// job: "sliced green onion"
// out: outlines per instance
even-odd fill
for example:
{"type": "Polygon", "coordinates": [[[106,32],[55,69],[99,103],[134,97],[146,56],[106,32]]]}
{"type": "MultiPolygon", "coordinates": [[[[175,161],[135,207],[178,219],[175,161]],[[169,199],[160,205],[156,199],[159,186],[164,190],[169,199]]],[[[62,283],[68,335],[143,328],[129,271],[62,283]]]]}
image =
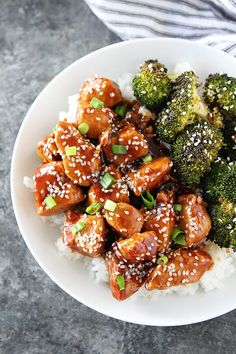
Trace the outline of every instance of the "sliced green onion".
{"type": "Polygon", "coordinates": [[[117,204],[111,200],[106,200],[105,204],[104,205],[104,209],[105,209],[112,212],[116,209],[117,204]]]}
{"type": "Polygon", "coordinates": [[[167,257],[163,255],[164,256],[159,257],[157,261],[157,264],[162,265],[168,263],[168,257],[167,257]]]}
{"type": "Polygon", "coordinates": [[[71,156],[75,156],[76,154],[76,146],[67,146],[65,149],[66,156],[69,156],[67,157],[71,156]]]}
{"type": "Polygon", "coordinates": [[[97,202],[93,203],[89,206],[86,209],[86,213],[90,215],[94,215],[95,214],[101,209],[102,205],[99,203],[95,203],[97,202]]]}
{"type": "Polygon", "coordinates": [[[182,210],[182,204],[174,204],[174,211],[177,212],[181,212],[182,210]]]}
{"type": "Polygon", "coordinates": [[[176,237],[175,242],[175,243],[180,245],[184,245],[186,242],[184,235],[185,234],[180,234],[176,237]]]}
{"type": "Polygon", "coordinates": [[[180,245],[184,245],[186,242],[184,235],[184,231],[182,230],[178,227],[177,227],[173,230],[172,235],[172,239],[175,243],[180,245]]]}
{"type": "Polygon", "coordinates": [[[72,233],[74,235],[78,233],[78,228],[76,224],[74,225],[70,228],[70,230],[72,233]]]}
{"type": "Polygon", "coordinates": [[[100,182],[103,188],[106,189],[110,187],[116,180],[115,179],[111,174],[107,172],[100,180],[100,182]]]}
{"type": "Polygon", "coordinates": [[[56,131],[56,125],[52,130],[52,132],[56,131]]]}
{"type": "Polygon", "coordinates": [[[152,156],[150,154],[146,155],[143,159],[144,163],[148,163],[152,161],[152,156]]]}
{"type": "Polygon", "coordinates": [[[126,152],[126,146],[122,145],[118,145],[114,144],[112,146],[112,153],[115,154],[125,154],[126,152]]]}
{"type": "Polygon", "coordinates": [[[50,208],[50,209],[57,205],[57,204],[53,198],[53,197],[49,195],[50,196],[47,196],[44,200],[44,201],[48,208],[50,208]]]}
{"type": "Polygon", "coordinates": [[[116,106],[115,110],[114,110],[117,115],[121,117],[124,117],[126,113],[126,106],[122,105],[117,105],[119,106],[116,106]]]}
{"type": "Polygon", "coordinates": [[[146,191],[141,195],[141,199],[142,198],[144,204],[147,208],[147,209],[151,210],[155,208],[156,204],[156,201],[150,192],[146,191]]]}
{"type": "Polygon", "coordinates": [[[90,102],[90,105],[95,108],[101,108],[105,105],[104,104],[102,101],[95,97],[94,96],[90,102]]]}
{"type": "Polygon", "coordinates": [[[183,230],[182,231],[179,227],[175,227],[172,233],[172,239],[175,240],[176,236],[178,236],[180,234],[184,233],[183,230]]]}
{"type": "Polygon", "coordinates": [[[83,135],[87,134],[89,130],[89,124],[85,122],[82,122],[78,127],[79,132],[83,135]]]}
{"type": "Polygon", "coordinates": [[[77,223],[73,225],[70,229],[70,231],[71,231],[73,235],[78,234],[85,228],[85,223],[81,222],[77,222],[77,223]]]}
{"type": "Polygon", "coordinates": [[[117,285],[118,285],[120,290],[125,290],[125,281],[124,276],[125,275],[121,274],[117,276],[116,279],[117,285]]]}
{"type": "Polygon", "coordinates": [[[86,225],[85,223],[81,222],[77,222],[76,225],[78,232],[82,231],[84,229],[86,225]]]}

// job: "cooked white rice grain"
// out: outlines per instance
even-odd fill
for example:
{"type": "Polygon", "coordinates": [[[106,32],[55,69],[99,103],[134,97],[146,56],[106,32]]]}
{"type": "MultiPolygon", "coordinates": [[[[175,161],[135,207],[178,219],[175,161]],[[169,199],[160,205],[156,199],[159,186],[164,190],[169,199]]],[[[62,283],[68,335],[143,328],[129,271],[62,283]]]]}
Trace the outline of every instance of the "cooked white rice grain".
{"type": "Polygon", "coordinates": [[[153,113],[144,106],[140,106],[138,113],[143,115],[144,116],[149,117],[153,117],[153,113]]]}
{"type": "Polygon", "coordinates": [[[60,229],[58,230],[62,230],[64,222],[64,214],[59,214],[57,215],[45,216],[41,216],[40,219],[41,219],[43,223],[47,223],[58,228],[60,229]]]}
{"type": "Polygon", "coordinates": [[[23,183],[27,189],[28,188],[31,192],[34,192],[34,189],[33,178],[26,176],[24,176],[23,179],[23,183]]]}
{"type": "Polygon", "coordinates": [[[68,246],[63,243],[62,238],[59,238],[56,242],[55,244],[60,254],[61,255],[66,257],[72,261],[74,261],[78,259],[81,259],[89,273],[90,278],[94,279],[97,283],[102,282],[108,282],[109,279],[105,260],[101,257],[93,258],[88,257],[72,251],[68,246]]]}
{"type": "Polygon", "coordinates": [[[183,295],[193,295],[198,289],[200,284],[199,285],[199,282],[191,284],[169,287],[171,288],[164,290],[156,290],[148,291],[143,287],[139,289],[137,293],[134,294],[131,298],[131,300],[135,300],[136,298],[145,297],[154,300],[160,296],[164,296],[175,293],[176,294],[180,296],[183,295]]]}
{"type": "Polygon", "coordinates": [[[225,248],[221,248],[211,241],[207,241],[204,250],[209,253],[212,257],[214,264],[212,268],[207,272],[203,276],[200,280],[200,284],[202,288],[206,291],[212,290],[216,288],[223,288],[224,284],[224,280],[235,272],[236,267],[235,260],[235,253],[231,250],[225,248]]]}
{"type": "Polygon", "coordinates": [[[130,73],[126,73],[121,76],[120,77],[117,82],[122,93],[122,95],[126,100],[130,100],[131,101],[135,99],[135,97],[133,93],[132,86],[132,82],[134,75],[135,74],[130,73]]]}
{"type": "Polygon", "coordinates": [[[62,238],[58,238],[55,244],[61,256],[67,257],[69,259],[74,261],[75,260],[79,259],[83,257],[81,254],[74,252],[72,252],[72,251],[68,246],[63,243],[62,238]]]}
{"type": "Polygon", "coordinates": [[[79,94],[75,94],[77,95],[69,96],[68,99],[68,112],[59,112],[59,121],[64,121],[62,120],[67,119],[68,122],[72,123],[76,121],[76,117],[79,101],[79,94]]]}
{"type": "Polygon", "coordinates": [[[83,261],[85,264],[85,265],[89,272],[90,278],[94,278],[97,283],[102,282],[107,282],[110,280],[109,279],[106,262],[105,261],[102,257],[92,258],[87,257],[83,257],[83,261]]]}

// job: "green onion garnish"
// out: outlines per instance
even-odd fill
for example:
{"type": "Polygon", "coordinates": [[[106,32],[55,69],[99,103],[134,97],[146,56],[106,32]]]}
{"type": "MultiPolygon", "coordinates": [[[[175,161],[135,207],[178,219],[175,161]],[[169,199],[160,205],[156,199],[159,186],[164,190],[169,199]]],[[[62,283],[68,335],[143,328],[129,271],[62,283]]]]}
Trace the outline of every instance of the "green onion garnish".
{"type": "Polygon", "coordinates": [[[104,209],[109,210],[107,211],[113,212],[116,208],[117,204],[111,200],[106,200],[105,204],[104,205],[104,209]]]}
{"type": "Polygon", "coordinates": [[[117,276],[116,279],[117,285],[118,285],[120,290],[125,290],[125,281],[124,276],[125,275],[121,274],[117,276]]]}
{"type": "Polygon", "coordinates": [[[78,229],[76,224],[74,225],[70,228],[70,230],[72,233],[74,235],[78,233],[78,229]]]}
{"type": "Polygon", "coordinates": [[[81,222],[77,222],[76,225],[78,232],[82,231],[84,229],[86,225],[85,223],[81,222]]]}
{"type": "Polygon", "coordinates": [[[94,96],[90,102],[90,105],[95,108],[101,108],[105,105],[104,104],[102,101],[95,97],[94,96]]]}
{"type": "Polygon", "coordinates": [[[99,203],[95,203],[97,202],[93,203],[89,206],[86,209],[86,213],[90,215],[94,215],[95,214],[101,209],[102,205],[99,203]]]}
{"type": "Polygon", "coordinates": [[[116,106],[115,110],[114,110],[117,115],[121,117],[124,117],[126,113],[126,106],[122,105],[117,105],[119,106],[116,106]]]}
{"type": "Polygon", "coordinates": [[[184,235],[184,231],[179,228],[180,227],[175,227],[175,228],[172,233],[172,239],[175,243],[180,245],[184,245],[186,242],[184,235]]]}
{"type": "Polygon", "coordinates": [[[181,212],[182,210],[182,204],[174,204],[174,211],[177,212],[181,212]]]}
{"type": "Polygon", "coordinates": [[[168,264],[168,257],[167,257],[163,255],[164,256],[159,257],[157,261],[157,264],[162,265],[166,264],[167,262],[168,264]]]}
{"type": "Polygon", "coordinates": [[[66,156],[69,156],[67,157],[71,156],[75,156],[76,154],[76,146],[67,146],[65,149],[66,156]]]}
{"type": "Polygon", "coordinates": [[[152,156],[150,154],[146,155],[143,159],[144,163],[148,163],[152,161],[152,156]]]}
{"type": "Polygon", "coordinates": [[[50,196],[47,196],[44,200],[44,201],[48,208],[50,208],[50,209],[57,205],[57,204],[53,198],[53,197],[49,195],[50,196]]]}
{"type": "Polygon", "coordinates": [[[116,180],[115,179],[111,174],[107,172],[100,180],[100,182],[103,188],[106,189],[110,187],[116,180]]]}
{"type": "Polygon", "coordinates": [[[111,149],[113,154],[125,154],[126,152],[126,146],[122,145],[119,145],[113,144],[111,149]]]}
{"type": "Polygon", "coordinates": [[[56,125],[52,130],[52,132],[56,131],[56,125]]]}
{"type": "Polygon", "coordinates": [[[77,223],[73,225],[70,229],[73,235],[78,234],[85,228],[85,223],[81,222],[77,222],[77,223]]]}
{"type": "Polygon", "coordinates": [[[85,122],[82,122],[78,127],[79,132],[83,135],[87,134],[89,130],[89,124],[85,122]]]}
{"type": "Polygon", "coordinates": [[[155,208],[156,204],[156,201],[150,192],[146,191],[141,195],[144,205],[148,208],[147,209],[151,210],[155,208]]]}

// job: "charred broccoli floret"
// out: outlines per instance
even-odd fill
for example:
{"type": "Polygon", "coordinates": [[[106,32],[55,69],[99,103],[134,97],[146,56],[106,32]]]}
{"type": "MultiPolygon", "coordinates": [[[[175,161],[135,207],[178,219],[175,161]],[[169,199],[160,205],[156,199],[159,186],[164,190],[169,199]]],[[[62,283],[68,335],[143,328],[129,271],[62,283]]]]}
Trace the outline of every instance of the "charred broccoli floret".
{"type": "Polygon", "coordinates": [[[167,103],[167,107],[161,111],[159,115],[156,123],[157,129],[157,133],[160,138],[168,142],[173,142],[177,134],[183,130],[186,126],[194,122],[196,115],[206,118],[208,114],[208,111],[206,107],[202,102],[197,92],[196,88],[197,84],[197,80],[196,76],[194,72],[190,71],[191,72],[186,72],[180,75],[176,80],[171,97],[171,100],[167,103]]]}
{"type": "Polygon", "coordinates": [[[213,235],[215,243],[216,243],[221,247],[232,247],[236,251],[236,205],[227,201],[223,201],[221,204],[217,204],[213,206],[211,212],[213,227],[212,232],[213,230],[213,235]]]}
{"type": "Polygon", "coordinates": [[[182,132],[180,134],[172,146],[172,158],[176,172],[182,182],[186,185],[190,186],[195,183],[198,184],[203,174],[209,171],[211,164],[217,157],[219,151],[222,146],[222,135],[220,131],[205,121],[200,121],[189,126],[182,132]]]}
{"type": "Polygon", "coordinates": [[[223,131],[224,141],[226,145],[225,149],[227,153],[227,157],[228,155],[232,160],[236,160],[236,118],[235,120],[231,119],[233,120],[226,120],[225,122],[223,131]]]}
{"type": "Polygon", "coordinates": [[[206,120],[215,127],[219,129],[222,129],[224,125],[224,117],[220,111],[219,111],[218,107],[214,107],[210,110],[209,108],[207,119],[206,117],[206,120]]]}
{"type": "Polygon", "coordinates": [[[205,177],[203,181],[203,186],[204,192],[208,200],[213,203],[221,202],[221,201],[226,199],[230,202],[236,203],[236,162],[229,163],[225,160],[221,159],[213,165],[211,170],[205,177]]]}
{"type": "Polygon", "coordinates": [[[138,101],[143,105],[150,109],[160,109],[167,101],[170,95],[172,88],[172,84],[170,80],[167,75],[167,70],[164,65],[160,63],[156,60],[149,60],[144,62],[136,76],[134,78],[132,83],[134,94],[138,101]]]}
{"type": "Polygon", "coordinates": [[[211,106],[216,106],[225,114],[232,117],[236,117],[236,78],[231,77],[226,74],[220,74],[216,73],[218,74],[213,74],[209,75],[205,82],[204,93],[204,98],[207,103],[211,106]]]}

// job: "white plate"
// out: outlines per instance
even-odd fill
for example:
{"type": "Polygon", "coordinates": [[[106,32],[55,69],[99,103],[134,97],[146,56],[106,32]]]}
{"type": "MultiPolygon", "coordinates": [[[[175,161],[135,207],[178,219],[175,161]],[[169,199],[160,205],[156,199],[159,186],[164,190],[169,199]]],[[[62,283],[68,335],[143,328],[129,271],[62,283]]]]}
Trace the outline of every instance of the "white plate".
{"type": "Polygon", "coordinates": [[[208,293],[199,292],[194,295],[183,296],[171,295],[160,297],[154,301],[141,298],[134,302],[130,301],[118,302],[112,298],[108,284],[97,284],[89,278],[86,270],[76,262],[74,263],[59,255],[55,247],[54,243],[58,236],[53,228],[41,222],[35,211],[33,194],[26,189],[23,184],[23,176],[32,176],[35,168],[39,162],[35,152],[35,148],[40,138],[48,133],[56,123],[59,111],[65,111],[67,107],[67,96],[77,93],[82,81],[96,73],[116,81],[119,76],[126,72],[135,72],[138,65],[148,59],[158,58],[162,62],[170,69],[178,62],[189,62],[203,80],[210,73],[222,71],[232,75],[236,76],[236,59],[215,49],[188,41],[173,39],[142,39],[115,44],[101,49],[88,55],[72,64],[53,79],[39,95],[28,112],[23,122],[16,141],[12,159],[11,184],[12,199],[16,217],[20,230],[29,249],[36,260],[50,278],[69,294],[82,303],[106,315],[122,320],[140,324],[160,326],[168,326],[188,324],[206,320],[223,314],[236,308],[236,277],[232,276],[225,281],[225,287],[221,290],[215,290],[208,293]]]}

